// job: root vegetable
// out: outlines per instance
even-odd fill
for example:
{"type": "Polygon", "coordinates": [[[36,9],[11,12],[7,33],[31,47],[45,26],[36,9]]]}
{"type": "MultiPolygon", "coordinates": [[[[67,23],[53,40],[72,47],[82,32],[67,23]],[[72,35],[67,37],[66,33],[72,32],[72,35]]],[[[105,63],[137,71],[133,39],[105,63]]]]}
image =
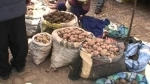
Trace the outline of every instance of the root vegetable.
{"type": "Polygon", "coordinates": [[[105,46],[107,50],[109,50],[109,46],[105,46]]]}
{"type": "Polygon", "coordinates": [[[114,50],[116,53],[119,49],[118,48],[114,48],[114,50]]]}
{"type": "Polygon", "coordinates": [[[35,36],[34,40],[37,42],[45,44],[50,42],[50,38],[45,32],[44,34],[40,34],[36,36],[35,36]]]}
{"type": "Polygon", "coordinates": [[[111,55],[108,57],[113,58],[115,57],[114,54],[109,54],[111,55]]]}
{"type": "Polygon", "coordinates": [[[87,42],[89,43],[87,44],[91,46],[95,44],[95,41],[94,40],[90,40],[87,42]]]}
{"type": "Polygon", "coordinates": [[[123,84],[127,84],[127,81],[124,79],[120,79],[120,83],[123,84]]]}
{"type": "Polygon", "coordinates": [[[99,47],[96,49],[100,52],[102,49],[103,48],[99,47]]]}
{"type": "Polygon", "coordinates": [[[97,46],[100,46],[100,43],[96,43],[97,46]]]}
{"type": "Polygon", "coordinates": [[[99,52],[98,51],[94,51],[93,54],[94,56],[98,56],[99,54],[99,52]]]}
{"type": "Polygon", "coordinates": [[[100,47],[104,49],[107,47],[103,45],[100,47]]]}
{"type": "Polygon", "coordinates": [[[86,49],[87,52],[90,53],[91,53],[91,50],[90,49],[86,49]]]}
{"type": "Polygon", "coordinates": [[[103,41],[104,40],[100,38],[96,38],[96,42],[98,42],[98,43],[103,41]]]}
{"type": "Polygon", "coordinates": [[[97,45],[93,45],[93,49],[97,50],[98,46],[97,45]]]}
{"type": "Polygon", "coordinates": [[[99,53],[103,56],[106,56],[107,52],[107,49],[105,49],[101,50],[101,53],[99,53]]]}
{"type": "Polygon", "coordinates": [[[109,40],[105,40],[106,45],[107,44],[111,44],[111,41],[109,40]]]}
{"type": "Polygon", "coordinates": [[[138,82],[136,80],[132,80],[131,84],[138,84],[138,82]]]}

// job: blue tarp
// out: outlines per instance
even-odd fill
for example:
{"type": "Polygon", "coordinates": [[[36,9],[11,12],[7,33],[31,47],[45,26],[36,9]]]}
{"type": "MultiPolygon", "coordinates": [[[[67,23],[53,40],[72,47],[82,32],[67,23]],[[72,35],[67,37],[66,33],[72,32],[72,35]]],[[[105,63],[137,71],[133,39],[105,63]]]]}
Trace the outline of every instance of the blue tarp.
{"type": "Polygon", "coordinates": [[[132,72],[122,72],[115,74],[111,76],[109,76],[106,78],[101,78],[97,80],[95,84],[115,84],[115,81],[118,79],[125,79],[129,81],[135,80],[139,83],[137,84],[149,84],[145,76],[143,75],[132,72]]]}
{"type": "Polygon", "coordinates": [[[102,37],[103,33],[103,28],[104,30],[105,26],[110,24],[110,21],[108,19],[102,20],[92,17],[88,16],[83,16],[81,19],[82,27],[86,30],[93,33],[96,37],[102,37]]]}
{"type": "Polygon", "coordinates": [[[144,70],[147,64],[150,59],[150,47],[148,45],[141,43],[130,43],[132,44],[128,44],[127,49],[124,53],[125,55],[125,62],[129,71],[136,72],[140,72],[144,70]],[[138,54],[138,60],[137,61],[135,60],[129,59],[129,57],[135,55],[137,52],[138,54]]]}

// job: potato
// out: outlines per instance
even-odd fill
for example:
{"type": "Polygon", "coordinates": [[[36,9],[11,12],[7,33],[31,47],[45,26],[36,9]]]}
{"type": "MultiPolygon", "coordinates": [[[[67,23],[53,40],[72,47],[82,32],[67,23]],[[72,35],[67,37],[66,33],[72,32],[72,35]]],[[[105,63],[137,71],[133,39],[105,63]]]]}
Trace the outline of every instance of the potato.
{"type": "Polygon", "coordinates": [[[107,47],[103,45],[100,47],[104,49],[107,47]]]}
{"type": "Polygon", "coordinates": [[[86,49],[87,52],[90,53],[91,53],[91,50],[90,49],[86,49]]]}
{"type": "Polygon", "coordinates": [[[107,54],[107,49],[105,49],[101,50],[101,53],[99,53],[103,56],[106,56],[107,54]]]}
{"type": "Polygon", "coordinates": [[[99,52],[98,51],[94,51],[93,54],[94,56],[98,56],[99,54],[99,52]]]}
{"type": "Polygon", "coordinates": [[[109,50],[109,46],[105,46],[107,50],[109,50]]]}
{"type": "Polygon", "coordinates": [[[109,40],[105,40],[106,45],[107,44],[111,44],[111,41],[109,40]]]}
{"type": "Polygon", "coordinates": [[[89,40],[88,42],[88,46],[89,45],[91,46],[95,44],[95,40],[91,39],[93,40],[89,40]]]}
{"type": "Polygon", "coordinates": [[[124,79],[120,79],[120,83],[123,84],[127,84],[127,81],[124,79]]]}
{"type": "Polygon", "coordinates": [[[96,42],[98,42],[98,43],[103,41],[104,40],[100,38],[96,38],[96,42]]]}
{"type": "Polygon", "coordinates": [[[114,54],[109,54],[111,55],[108,57],[113,58],[115,57],[114,54]]]}
{"type": "Polygon", "coordinates": [[[102,49],[101,47],[98,47],[97,50],[98,51],[100,52],[102,49]]]}
{"type": "Polygon", "coordinates": [[[97,45],[93,45],[93,49],[96,50],[97,50],[98,46],[97,45]]]}
{"type": "Polygon", "coordinates": [[[100,46],[100,43],[96,43],[97,46],[100,46]]]}

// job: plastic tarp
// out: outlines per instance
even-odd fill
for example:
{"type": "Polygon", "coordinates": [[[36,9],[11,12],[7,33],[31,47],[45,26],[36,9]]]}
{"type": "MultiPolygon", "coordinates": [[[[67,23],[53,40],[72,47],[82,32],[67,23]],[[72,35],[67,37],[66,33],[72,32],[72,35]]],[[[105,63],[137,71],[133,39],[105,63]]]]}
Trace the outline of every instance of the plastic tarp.
{"type": "Polygon", "coordinates": [[[150,59],[150,45],[141,43],[130,43],[132,44],[128,44],[127,49],[124,53],[125,55],[125,62],[129,71],[136,72],[140,72],[144,70],[147,64],[150,59]],[[138,52],[138,59],[136,60],[129,59],[129,57],[134,55],[137,54],[138,52]]]}
{"type": "Polygon", "coordinates": [[[121,72],[116,74],[115,74],[111,76],[109,76],[106,78],[101,78],[97,80],[95,84],[115,84],[115,81],[118,79],[125,79],[131,82],[132,80],[136,80],[138,83],[139,84],[149,84],[147,81],[146,77],[144,75],[135,73],[133,72],[121,72]]]}

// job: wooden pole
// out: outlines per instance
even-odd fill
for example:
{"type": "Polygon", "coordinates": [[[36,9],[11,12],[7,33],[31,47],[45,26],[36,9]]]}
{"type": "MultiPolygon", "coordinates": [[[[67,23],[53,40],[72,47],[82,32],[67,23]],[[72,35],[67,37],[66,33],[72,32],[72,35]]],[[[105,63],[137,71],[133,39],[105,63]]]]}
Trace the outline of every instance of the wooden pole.
{"type": "Polygon", "coordinates": [[[138,0],[134,0],[134,5],[132,13],[131,21],[128,34],[127,39],[131,36],[130,35],[132,27],[134,16],[136,7],[137,1],[138,0]]]}

